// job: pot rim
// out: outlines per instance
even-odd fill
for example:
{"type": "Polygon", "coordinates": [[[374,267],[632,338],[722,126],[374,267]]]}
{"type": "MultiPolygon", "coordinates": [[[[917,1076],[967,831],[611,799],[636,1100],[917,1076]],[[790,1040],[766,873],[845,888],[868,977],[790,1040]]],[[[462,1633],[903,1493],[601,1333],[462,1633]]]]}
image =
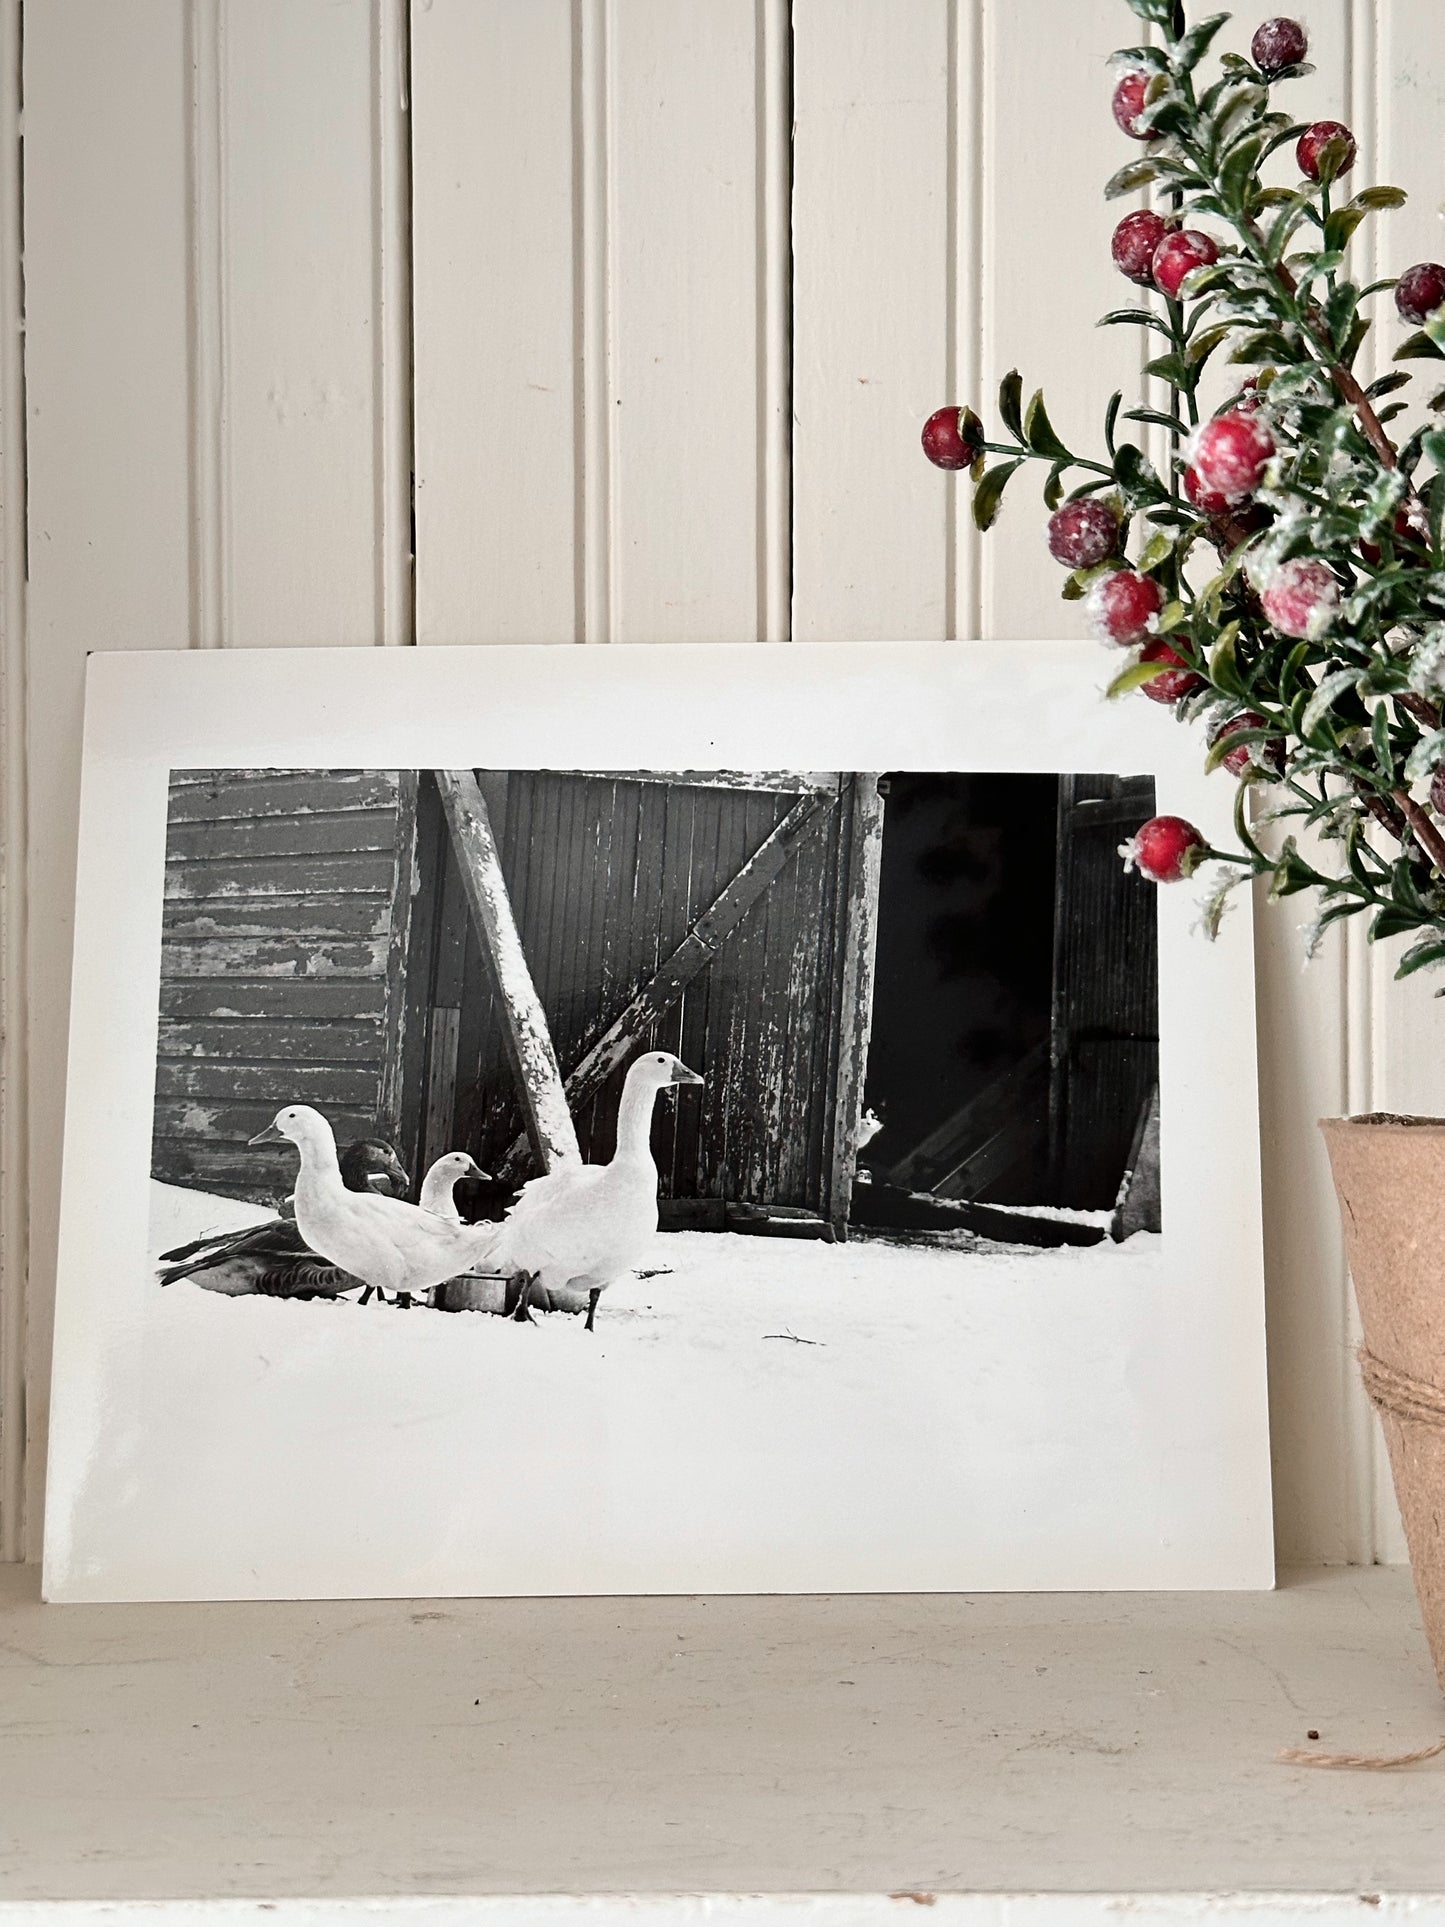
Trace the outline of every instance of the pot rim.
{"type": "Polygon", "coordinates": [[[1400,1132],[1418,1133],[1429,1129],[1445,1134],[1445,1116],[1425,1116],[1378,1111],[1371,1112],[1319,1118],[1318,1125],[1323,1132],[1354,1130],[1364,1130],[1389,1133],[1400,1132]]]}

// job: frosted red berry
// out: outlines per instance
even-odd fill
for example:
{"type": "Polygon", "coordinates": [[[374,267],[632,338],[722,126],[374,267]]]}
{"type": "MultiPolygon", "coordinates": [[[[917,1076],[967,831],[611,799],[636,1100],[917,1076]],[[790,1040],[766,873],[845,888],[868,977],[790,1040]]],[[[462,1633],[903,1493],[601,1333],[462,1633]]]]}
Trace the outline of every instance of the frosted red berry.
{"type": "Polygon", "coordinates": [[[1085,601],[1085,614],[1092,632],[1101,640],[1129,648],[1147,640],[1164,605],[1163,592],[1155,579],[1127,569],[1107,573],[1093,585],[1085,601]]]}
{"type": "Polygon", "coordinates": [[[1188,465],[1193,471],[1202,497],[1218,495],[1228,506],[1246,499],[1259,487],[1276,446],[1271,426],[1254,405],[1240,405],[1205,422],[1195,432],[1186,451],[1188,465]]]}
{"type": "Polygon", "coordinates": [[[1226,514],[1231,506],[1227,497],[1221,491],[1205,489],[1201,483],[1197,469],[1190,464],[1185,466],[1183,473],[1183,491],[1189,502],[1207,517],[1216,517],[1226,514]]]}
{"type": "Polygon", "coordinates": [[[1282,564],[1269,579],[1261,594],[1261,602],[1266,618],[1280,634],[1301,639],[1316,639],[1330,628],[1339,600],[1339,585],[1331,570],[1322,562],[1308,557],[1297,557],[1282,564]]]}
{"type": "Polygon", "coordinates": [[[1161,815],[1148,820],[1119,850],[1128,871],[1136,870],[1150,881],[1161,883],[1179,881],[1190,876],[1207,854],[1208,847],[1202,834],[1187,820],[1172,815],[1161,815]]]}
{"type": "Polygon", "coordinates": [[[1121,526],[1120,518],[1113,508],[1095,498],[1086,498],[1062,506],[1050,516],[1047,526],[1047,545],[1055,560],[1072,569],[1091,568],[1104,561],[1117,550],[1121,526]]]}
{"type": "Polygon", "coordinates": [[[949,405],[935,411],[924,424],[921,437],[924,454],[937,466],[946,470],[970,468],[983,448],[983,426],[970,409],[949,405]]]}
{"type": "Polygon", "coordinates": [[[1304,28],[1300,22],[1286,16],[1275,16],[1263,22],[1256,30],[1251,42],[1250,53],[1255,65],[1264,76],[1271,79],[1287,69],[1303,62],[1308,54],[1308,39],[1304,28]]]}
{"type": "Polygon", "coordinates": [[[1205,678],[1195,671],[1166,640],[1156,640],[1146,645],[1140,652],[1140,661],[1149,663],[1160,662],[1171,665],[1141,685],[1144,694],[1156,703],[1172,705],[1206,687],[1205,678]]]}
{"type": "Polygon", "coordinates": [[[1208,235],[1196,230],[1185,229],[1166,234],[1158,244],[1152,261],[1152,276],[1155,286],[1169,298],[1177,299],[1185,278],[1197,269],[1211,265],[1218,260],[1218,247],[1208,235]]]}
{"type": "Polygon", "coordinates": [[[1170,224],[1164,217],[1150,209],[1141,209],[1124,216],[1116,226],[1111,241],[1111,256],[1116,268],[1131,281],[1143,286],[1153,285],[1153,263],[1155,252],[1170,229],[1170,224]]]}
{"type": "Polygon", "coordinates": [[[1134,139],[1147,140],[1151,138],[1150,130],[1139,126],[1139,120],[1146,107],[1146,94],[1150,77],[1144,69],[1134,69],[1123,73],[1114,90],[1111,105],[1115,122],[1125,134],[1134,139]]]}
{"type": "Polygon", "coordinates": [[[1445,302],[1445,265],[1433,262],[1423,262],[1410,267],[1398,279],[1395,289],[1395,302],[1402,319],[1417,326],[1429,319],[1445,302]]]}
{"type": "Polygon", "coordinates": [[[1320,179],[1320,157],[1323,149],[1332,141],[1344,142],[1344,153],[1334,171],[1334,178],[1341,176],[1353,166],[1357,152],[1355,140],[1350,130],[1344,124],[1331,120],[1324,120],[1311,124],[1300,137],[1296,149],[1296,160],[1301,172],[1312,180],[1320,179]]]}
{"type": "MultiPolygon", "coordinates": [[[[1262,769],[1275,776],[1282,772],[1285,758],[1285,743],[1281,737],[1264,740],[1238,743],[1221,757],[1222,766],[1239,778],[1253,769],[1262,769]]],[[[1268,727],[1267,720],[1256,712],[1245,711],[1226,722],[1218,732],[1216,742],[1245,731],[1262,730],[1268,727]]]]}

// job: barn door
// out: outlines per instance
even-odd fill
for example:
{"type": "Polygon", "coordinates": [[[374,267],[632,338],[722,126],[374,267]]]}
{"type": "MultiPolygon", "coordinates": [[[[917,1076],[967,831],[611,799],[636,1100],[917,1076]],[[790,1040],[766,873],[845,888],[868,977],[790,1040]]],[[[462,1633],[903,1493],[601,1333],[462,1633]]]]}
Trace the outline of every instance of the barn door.
{"type": "Polygon", "coordinates": [[[1049,1092],[1050,1149],[1055,1203],[1081,1209],[1112,1208],[1138,1140],[1158,1079],[1156,887],[1123,872],[1117,846],[1154,812],[1154,783],[1151,777],[1065,776],[1059,780],[1053,1002],[1051,1025],[1049,1092]]]}
{"type": "MultiPolygon", "coordinates": [[[[723,1225],[729,1207],[791,1207],[845,1224],[868,1013],[878,808],[875,785],[849,775],[785,776],[478,771],[518,929],[562,1070],[584,1158],[610,1157],[624,1069],[642,1048],[672,1049],[707,1079],[701,1096],[657,1106],[653,1146],[671,1221],[723,1225]]],[[[443,842],[433,863],[426,1067],[420,1091],[422,1163],[452,1147],[466,1147],[486,1168],[517,1180],[531,1172],[514,1081],[504,1057],[496,995],[450,852],[443,842]]]]}

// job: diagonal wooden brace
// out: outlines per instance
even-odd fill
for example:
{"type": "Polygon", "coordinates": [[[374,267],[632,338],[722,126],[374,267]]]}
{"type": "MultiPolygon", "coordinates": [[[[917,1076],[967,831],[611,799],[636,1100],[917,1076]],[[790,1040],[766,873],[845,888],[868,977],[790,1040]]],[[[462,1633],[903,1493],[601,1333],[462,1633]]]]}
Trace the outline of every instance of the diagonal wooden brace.
{"type": "MultiPolygon", "coordinates": [[[[679,946],[640,989],[567,1077],[564,1095],[573,1112],[584,1106],[628,1058],[639,1038],[676,1004],[692,981],[713,961],[724,941],[771,882],[781,873],[804,839],[827,815],[824,805],[833,801],[833,792],[820,790],[802,796],[705,912],[695,922],[679,946]]],[[[510,1147],[498,1173],[503,1182],[516,1177],[527,1146],[521,1138],[510,1147]]]]}

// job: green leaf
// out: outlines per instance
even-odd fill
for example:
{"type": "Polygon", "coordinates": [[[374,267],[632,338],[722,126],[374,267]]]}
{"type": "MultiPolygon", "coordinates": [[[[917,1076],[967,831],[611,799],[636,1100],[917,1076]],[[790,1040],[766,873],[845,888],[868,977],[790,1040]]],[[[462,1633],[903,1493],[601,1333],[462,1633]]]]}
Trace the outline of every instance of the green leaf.
{"type": "Polygon", "coordinates": [[[1172,353],[1154,358],[1146,364],[1144,372],[1165,381],[1174,387],[1185,388],[1189,385],[1190,375],[1188,367],[1178,354],[1172,353]]]}
{"type": "Polygon", "coordinates": [[[1349,164],[1354,143],[1344,135],[1329,140],[1319,149],[1316,161],[1316,178],[1322,187],[1332,183],[1343,167],[1349,164]]]}
{"type": "Polygon", "coordinates": [[[1382,776],[1393,786],[1394,778],[1394,757],[1390,731],[1389,703],[1382,700],[1375,705],[1371,721],[1371,741],[1376,764],[1382,776]]]}
{"type": "Polygon", "coordinates": [[[1142,686],[1173,667],[1168,662],[1140,660],[1132,663],[1112,679],[1106,691],[1106,699],[1113,700],[1142,686]]]}
{"type": "Polygon", "coordinates": [[[1096,325],[1134,325],[1152,328],[1167,338],[1173,339],[1168,326],[1158,314],[1146,309],[1125,308],[1112,310],[1100,317],[1096,325]]]}
{"type": "Polygon", "coordinates": [[[1378,911],[1367,933],[1369,941],[1375,942],[1419,928],[1421,919],[1416,915],[1388,903],[1378,911]]]}
{"type": "Polygon", "coordinates": [[[1214,350],[1228,338],[1233,329],[1234,323],[1225,323],[1202,331],[1190,341],[1186,357],[1189,369],[1196,371],[1205,363],[1214,350]]]}
{"type": "Polygon", "coordinates": [[[1239,672],[1236,657],[1236,648],[1239,632],[1239,622],[1231,622],[1220,631],[1211,653],[1208,668],[1209,681],[1217,688],[1227,693],[1242,696],[1246,693],[1243,679],[1239,672]]]}
{"type": "Polygon", "coordinates": [[[1111,396],[1106,408],[1104,422],[1104,438],[1111,460],[1115,451],[1115,430],[1122,398],[1122,391],[1116,390],[1111,396]]]}
{"type": "Polygon", "coordinates": [[[1000,415],[1005,425],[1017,439],[1023,440],[1022,415],[1021,411],[1022,379],[1017,369],[1010,371],[1001,381],[998,398],[1000,415]]]}
{"type": "Polygon", "coordinates": [[[1404,190],[1394,186],[1379,184],[1367,188],[1356,194],[1350,204],[1372,212],[1402,207],[1407,203],[1408,195],[1404,190]]]}
{"type": "Polygon", "coordinates": [[[1055,464],[1050,469],[1043,488],[1043,498],[1046,506],[1051,512],[1060,505],[1063,496],[1062,481],[1063,465],[1055,464]]]}
{"type": "Polygon", "coordinates": [[[1163,492],[1156,472],[1141,451],[1133,444],[1125,443],[1118,448],[1114,460],[1115,477],[1127,498],[1146,497],[1156,490],[1163,492]]]}
{"type": "Polygon", "coordinates": [[[1172,634],[1185,627],[1189,619],[1189,613],[1183,603],[1177,600],[1172,600],[1167,603],[1158,616],[1155,631],[1156,635],[1161,636],[1172,634]]]}
{"type": "Polygon", "coordinates": [[[1410,975],[1422,968],[1445,961],[1445,939],[1431,937],[1412,945],[1401,958],[1394,974],[1397,979],[1410,975]]]}
{"type": "Polygon", "coordinates": [[[1023,417],[1023,438],[1033,452],[1052,460],[1068,463],[1074,460],[1071,451],[1064,445],[1054,429],[1046,410],[1041,388],[1031,398],[1023,417]]]}
{"type": "Polygon", "coordinates": [[[997,519],[1004,491],[1008,482],[1023,462],[1023,457],[997,464],[986,472],[975,488],[972,500],[972,512],[976,527],[982,532],[987,531],[997,519]]]}
{"type": "Polygon", "coordinates": [[[1366,396],[1372,400],[1380,398],[1409,384],[1411,377],[1409,373],[1403,370],[1397,370],[1383,376],[1372,382],[1365,389],[1366,396]]]}
{"type": "Polygon", "coordinates": [[[1175,56],[1177,66],[1185,72],[1192,70],[1203,56],[1217,33],[1230,17],[1227,13],[1219,13],[1208,17],[1184,34],[1177,44],[1175,56]]]}
{"type": "Polygon", "coordinates": [[[1173,0],[1126,0],[1134,14],[1152,25],[1162,28],[1168,37],[1172,37],[1173,14],[1173,0]]]}
{"type": "Polygon", "coordinates": [[[1298,731],[1301,737],[1310,738],[1340,695],[1357,687],[1361,679],[1361,672],[1355,667],[1332,672],[1323,678],[1306,704],[1300,719],[1298,731]]]}
{"type": "Polygon", "coordinates": [[[1159,161],[1154,159],[1140,159],[1125,164],[1107,181],[1104,192],[1106,200],[1117,199],[1153,182],[1158,179],[1162,171],[1159,161]]]}
{"type": "Polygon", "coordinates": [[[1184,435],[1190,432],[1189,425],[1179,418],[1165,414],[1158,410],[1143,407],[1125,411],[1123,419],[1160,427],[1176,435],[1184,435]]]}
{"type": "Polygon", "coordinates": [[[1138,571],[1146,575],[1156,569],[1172,555],[1175,545],[1171,537],[1161,531],[1153,536],[1143,548],[1136,565],[1138,571]]]}
{"type": "Polygon", "coordinates": [[[1396,362],[1413,359],[1445,359],[1445,352],[1425,331],[1421,330],[1407,337],[1396,350],[1392,358],[1396,362]]]}

